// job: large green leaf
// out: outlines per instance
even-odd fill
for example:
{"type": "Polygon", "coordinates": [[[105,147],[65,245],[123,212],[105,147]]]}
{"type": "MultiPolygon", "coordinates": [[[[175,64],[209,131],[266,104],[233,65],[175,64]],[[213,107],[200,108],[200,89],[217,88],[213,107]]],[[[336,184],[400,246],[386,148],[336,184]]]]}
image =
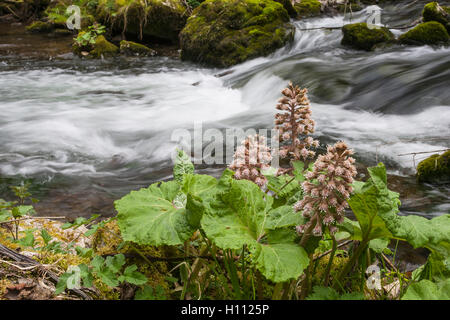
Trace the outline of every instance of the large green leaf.
{"type": "MultiPolygon", "coordinates": [[[[368,235],[368,240],[379,238],[394,238],[409,242],[414,248],[425,247],[435,252],[440,255],[447,266],[450,266],[450,215],[448,214],[437,217],[430,220],[422,217],[413,215],[405,216],[398,215],[399,194],[391,191],[387,187],[387,181],[386,170],[383,164],[368,169],[370,177],[365,183],[358,182],[354,184],[355,190],[354,195],[350,198],[349,203],[358,220],[363,235],[368,235]]],[[[348,222],[345,228],[349,229],[348,222]]]]}
{"type": "Polygon", "coordinates": [[[223,187],[208,198],[204,200],[205,211],[201,223],[206,234],[220,249],[241,249],[246,244],[251,254],[253,262],[259,271],[268,279],[275,282],[281,282],[298,278],[309,263],[309,259],[306,251],[295,243],[295,231],[284,228],[277,228],[276,223],[281,227],[292,224],[293,218],[288,218],[284,221],[273,212],[281,213],[284,209],[272,209],[273,198],[264,194],[255,183],[244,180],[228,180],[224,183],[218,183],[223,187]]]}
{"type": "Polygon", "coordinates": [[[423,280],[419,282],[411,284],[408,288],[405,294],[403,295],[402,300],[450,300],[450,279],[446,279],[446,280],[436,284],[431,281],[427,280],[423,280]]]}
{"type": "Polygon", "coordinates": [[[195,228],[191,226],[186,217],[186,209],[183,207],[179,208],[174,205],[174,201],[180,190],[180,185],[174,181],[156,183],[147,188],[144,188],[138,191],[133,191],[119,200],[115,201],[115,206],[118,212],[117,217],[122,236],[125,241],[132,241],[141,244],[158,245],[176,245],[184,243],[194,232],[195,228]]]}

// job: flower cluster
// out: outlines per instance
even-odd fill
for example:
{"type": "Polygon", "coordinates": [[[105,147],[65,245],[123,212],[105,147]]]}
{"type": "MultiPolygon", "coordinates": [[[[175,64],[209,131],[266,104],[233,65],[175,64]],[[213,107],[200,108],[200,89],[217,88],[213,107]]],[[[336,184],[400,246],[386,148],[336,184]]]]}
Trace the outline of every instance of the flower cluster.
{"type": "Polygon", "coordinates": [[[333,146],[328,146],[326,155],[320,155],[314,164],[313,170],[305,175],[307,179],[302,185],[305,195],[303,199],[297,202],[294,206],[295,211],[302,211],[302,215],[309,220],[307,223],[297,227],[298,233],[312,232],[314,236],[321,236],[326,226],[333,235],[337,229],[334,225],[336,222],[342,223],[344,219],[344,212],[348,205],[347,200],[353,191],[351,185],[357,172],[354,163],[354,158],[350,157],[353,153],[344,142],[338,142],[333,146]]]}
{"type": "Polygon", "coordinates": [[[234,177],[236,180],[244,179],[252,181],[262,188],[267,182],[267,180],[261,172],[261,170],[269,168],[272,158],[269,147],[267,147],[265,138],[262,136],[254,135],[246,138],[237,149],[234,155],[234,159],[229,168],[235,172],[234,177]]]}
{"type": "Polygon", "coordinates": [[[279,132],[281,145],[279,153],[281,158],[287,158],[293,161],[300,160],[304,160],[314,157],[315,152],[310,150],[311,147],[317,147],[320,143],[307,135],[314,132],[315,121],[311,119],[310,103],[307,94],[307,89],[301,89],[297,86],[294,87],[292,83],[289,83],[289,86],[282,91],[284,97],[280,99],[276,108],[284,112],[275,114],[275,127],[279,132]]]}

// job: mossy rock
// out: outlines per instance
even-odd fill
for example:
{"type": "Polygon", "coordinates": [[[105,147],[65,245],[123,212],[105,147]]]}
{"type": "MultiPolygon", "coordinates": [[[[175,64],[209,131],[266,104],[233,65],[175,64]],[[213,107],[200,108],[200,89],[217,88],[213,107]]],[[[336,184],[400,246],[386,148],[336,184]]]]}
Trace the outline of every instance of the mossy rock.
{"type": "Polygon", "coordinates": [[[189,60],[219,67],[227,67],[255,57],[268,55],[288,42],[293,40],[295,28],[289,23],[290,19],[288,13],[281,4],[270,0],[207,0],[194,10],[185,27],[180,34],[181,58],[185,60],[189,60]]]}
{"type": "Polygon", "coordinates": [[[147,46],[135,42],[123,40],[120,43],[120,53],[129,56],[152,56],[156,55],[156,51],[147,47],[147,46]]]}
{"type": "Polygon", "coordinates": [[[66,22],[73,13],[67,12],[67,8],[72,5],[77,5],[80,7],[81,19],[81,30],[83,30],[94,23],[95,19],[92,13],[95,12],[96,5],[94,2],[86,0],[57,0],[51,2],[44,12],[44,16],[46,20],[50,23],[56,28],[62,29],[67,28],[66,22]]]}
{"type": "Polygon", "coordinates": [[[115,45],[107,41],[103,35],[99,35],[101,36],[98,36],[94,45],[94,49],[89,52],[90,55],[94,58],[108,57],[112,57],[118,54],[119,52],[119,48],[115,45]]]}
{"type": "Polygon", "coordinates": [[[395,39],[394,35],[387,28],[383,27],[369,29],[366,23],[356,23],[345,25],[342,30],[344,36],[340,44],[350,46],[356,49],[364,50],[369,51],[373,49],[375,45],[385,42],[390,42],[395,39]]]}
{"type": "Polygon", "coordinates": [[[450,32],[450,7],[441,7],[438,2],[432,2],[425,5],[423,11],[422,10],[423,21],[426,22],[435,21],[440,23],[446,27],[447,31],[450,32]]]}
{"type": "Polygon", "coordinates": [[[131,38],[135,39],[154,38],[169,40],[174,43],[178,43],[178,35],[185,25],[188,17],[188,11],[181,0],[148,0],[145,2],[137,0],[100,0],[96,15],[97,20],[110,27],[114,34],[125,34],[131,38]]]}
{"type": "Polygon", "coordinates": [[[400,36],[399,39],[400,43],[406,44],[417,45],[421,45],[425,44],[432,45],[448,42],[449,40],[449,35],[447,31],[441,23],[434,21],[422,23],[405,33],[400,36]]]}
{"type": "Polygon", "coordinates": [[[317,0],[301,0],[301,1],[294,4],[294,7],[297,13],[298,17],[302,18],[318,16],[321,14],[321,3],[317,0]]]}
{"type": "Polygon", "coordinates": [[[30,25],[26,27],[26,29],[28,32],[35,33],[49,33],[53,31],[54,30],[54,26],[52,23],[40,21],[35,21],[30,25]]]}
{"type": "Polygon", "coordinates": [[[297,12],[293,5],[291,0],[274,0],[274,1],[279,3],[283,5],[286,10],[291,17],[295,17],[297,16],[297,12]]]}
{"type": "Polygon", "coordinates": [[[433,182],[442,183],[450,183],[450,150],[441,155],[437,154],[433,155],[426,159],[420,162],[417,167],[417,172],[416,177],[419,182],[424,182],[435,183],[433,182]]]}

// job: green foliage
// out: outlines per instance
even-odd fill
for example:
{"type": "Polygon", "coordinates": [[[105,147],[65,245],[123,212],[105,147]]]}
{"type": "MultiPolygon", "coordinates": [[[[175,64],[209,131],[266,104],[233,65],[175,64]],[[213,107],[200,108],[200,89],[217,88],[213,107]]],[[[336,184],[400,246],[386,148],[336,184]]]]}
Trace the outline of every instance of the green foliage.
{"type": "Polygon", "coordinates": [[[183,180],[183,176],[186,174],[193,174],[194,172],[194,166],[190,160],[190,157],[182,150],[177,150],[177,156],[175,160],[173,171],[173,176],[175,181],[181,184],[183,180]]]}
{"type": "Polygon", "coordinates": [[[313,289],[313,293],[309,295],[306,299],[307,300],[364,300],[364,294],[360,292],[346,293],[345,293],[341,295],[336,291],[333,289],[329,287],[325,287],[315,286],[313,289]]]}
{"type": "Polygon", "coordinates": [[[317,0],[302,0],[296,3],[295,2],[294,7],[297,12],[298,17],[304,18],[305,17],[311,17],[320,15],[321,11],[321,3],[317,0]]]}
{"type": "Polygon", "coordinates": [[[450,300],[450,279],[445,279],[447,280],[437,283],[435,283],[428,280],[423,280],[419,282],[411,284],[408,288],[405,294],[403,295],[402,300],[450,300]]]}
{"type": "Polygon", "coordinates": [[[74,40],[75,44],[79,47],[84,47],[95,44],[98,36],[104,33],[105,33],[105,26],[96,23],[93,25],[88,27],[87,31],[80,32],[76,38],[74,38],[74,40]]]}
{"type": "Polygon", "coordinates": [[[94,282],[94,278],[98,278],[105,284],[110,287],[116,287],[125,282],[136,285],[144,285],[148,280],[145,275],[137,271],[137,266],[133,264],[124,268],[126,261],[124,254],[117,254],[117,255],[105,257],[106,259],[100,256],[95,256],[91,261],[89,265],[83,264],[76,266],[71,266],[60,278],[56,286],[55,294],[58,294],[62,292],[67,288],[68,289],[80,288],[81,286],[88,287],[92,287],[94,282]]]}
{"type": "Polygon", "coordinates": [[[150,286],[146,285],[137,291],[134,299],[137,300],[166,300],[167,298],[163,287],[159,285],[154,288],[150,286]]]}

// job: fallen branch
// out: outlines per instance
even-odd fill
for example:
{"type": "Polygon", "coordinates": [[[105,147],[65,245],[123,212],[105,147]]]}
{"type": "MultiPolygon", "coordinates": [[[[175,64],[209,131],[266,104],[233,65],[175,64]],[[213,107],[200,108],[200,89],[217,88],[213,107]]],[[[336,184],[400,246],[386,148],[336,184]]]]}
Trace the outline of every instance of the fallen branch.
{"type": "MultiPolygon", "coordinates": [[[[59,278],[56,274],[49,270],[45,268],[45,266],[30,258],[14,251],[1,244],[0,245],[0,254],[9,258],[24,265],[24,267],[14,266],[22,269],[26,268],[31,269],[37,268],[45,272],[46,274],[55,285],[59,282],[59,278]]],[[[70,289],[70,291],[77,295],[86,300],[92,300],[92,298],[81,290],[79,289],[70,289]]],[[[11,264],[10,262],[7,264],[11,264]]]]}
{"type": "Polygon", "coordinates": [[[66,219],[66,217],[62,217],[63,216],[59,217],[25,217],[17,219],[6,221],[0,222],[0,225],[14,222],[19,221],[31,219],[66,219]]]}

